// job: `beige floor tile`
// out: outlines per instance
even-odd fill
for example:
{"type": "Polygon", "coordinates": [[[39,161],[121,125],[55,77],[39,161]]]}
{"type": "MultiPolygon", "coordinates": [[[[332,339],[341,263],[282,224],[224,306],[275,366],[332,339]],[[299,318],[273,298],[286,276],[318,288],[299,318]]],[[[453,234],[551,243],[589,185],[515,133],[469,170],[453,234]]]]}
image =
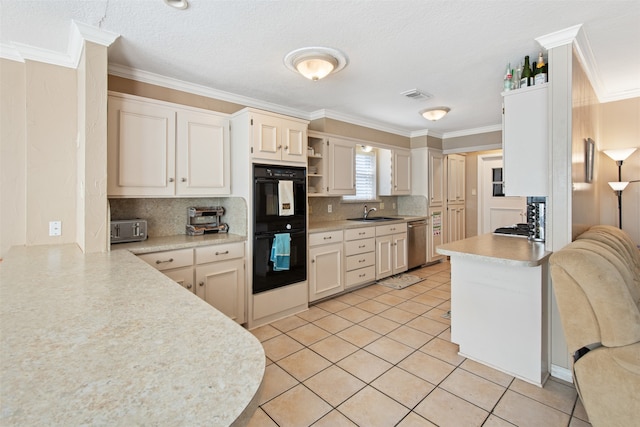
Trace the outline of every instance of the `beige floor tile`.
{"type": "Polygon", "coordinates": [[[341,360],[337,364],[338,366],[367,383],[372,381],[379,376],[391,368],[393,365],[386,361],[364,350],[360,350],[341,360]]]}
{"type": "Polygon", "coordinates": [[[420,303],[426,305],[430,307],[435,307],[441,304],[447,300],[444,298],[439,298],[429,294],[429,291],[425,292],[412,299],[412,301],[420,303]]]}
{"type": "Polygon", "coordinates": [[[331,362],[314,352],[306,348],[305,348],[284,358],[277,362],[280,367],[299,381],[303,381],[323,370],[332,364],[331,362]]]}
{"type": "Polygon", "coordinates": [[[353,293],[357,295],[368,299],[376,297],[391,290],[387,288],[383,291],[381,286],[370,285],[366,287],[359,289],[353,292],[353,293]]]}
{"type": "Polygon", "coordinates": [[[433,336],[426,334],[408,326],[403,325],[388,333],[387,337],[394,339],[394,340],[416,349],[421,347],[434,338],[433,336]]]}
{"type": "Polygon", "coordinates": [[[481,426],[488,416],[489,413],[458,397],[439,388],[435,388],[421,403],[417,405],[414,411],[428,420],[441,427],[477,426],[481,426]]]}
{"type": "Polygon", "coordinates": [[[585,409],[583,404],[580,398],[578,398],[572,415],[574,417],[576,417],[581,420],[587,422],[589,421],[588,416],[585,409]]]}
{"type": "Polygon", "coordinates": [[[358,304],[367,300],[368,299],[351,292],[340,296],[336,298],[335,299],[346,304],[354,306],[358,304]]]}
{"type": "Polygon", "coordinates": [[[430,276],[429,277],[430,280],[442,283],[450,282],[451,280],[451,276],[450,271],[443,271],[430,276]]]}
{"type": "Polygon", "coordinates": [[[506,390],[505,388],[467,371],[460,369],[455,369],[439,386],[439,387],[489,412],[491,412],[506,390]]]}
{"type": "Polygon", "coordinates": [[[390,306],[374,300],[367,300],[356,305],[359,308],[374,314],[377,314],[386,310],[390,308],[390,306]]]}
{"type": "Polygon", "coordinates": [[[539,402],[552,407],[570,415],[571,415],[577,399],[577,393],[574,387],[560,383],[550,379],[546,382],[543,388],[533,385],[515,378],[509,389],[536,400],[539,402]]]}
{"type": "Polygon", "coordinates": [[[379,333],[383,335],[388,333],[400,326],[400,324],[391,320],[382,318],[378,316],[375,316],[360,322],[360,325],[365,327],[375,332],[379,333]]]}
{"type": "Polygon", "coordinates": [[[438,286],[440,287],[433,289],[426,292],[426,295],[429,295],[443,300],[447,300],[451,298],[450,289],[449,291],[445,290],[441,290],[442,286],[438,286]]]}
{"type": "Polygon", "coordinates": [[[357,307],[351,306],[343,310],[336,312],[335,314],[348,320],[354,323],[358,323],[374,315],[373,314],[357,307]]]}
{"type": "Polygon", "coordinates": [[[337,409],[360,426],[394,426],[409,413],[410,410],[400,404],[372,387],[367,386],[338,407],[337,409]]]}
{"type": "Polygon", "coordinates": [[[273,364],[265,368],[265,372],[259,403],[261,405],[279,395],[298,384],[299,382],[280,367],[274,364],[273,364]]]}
{"type": "Polygon", "coordinates": [[[305,381],[304,384],[323,399],[335,407],[342,403],[358,391],[367,385],[364,382],[340,368],[334,365],[322,371],[305,381]]]}
{"type": "Polygon", "coordinates": [[[407,326],[414,328],[422,332],[433,336],[437,336],[449,327],[449,326],[445,324],[428,318],[423,315],[416,318],[406,323],[407,326]]]}
{"type": "Polygon", "coordinates": [[[303,348],[303,345],[286,335],[279,335],[262,343],[266,356],[275,362],[303,348]]]}
{"type": "Polygon", "coordinates": [[[578,418],[574,417],[572,417],[570,422],[569,427],[591,427],[591,424],[578,418]]]}
{"type": "Polygon", "coordinates": [[[400,309],[419,315],[421,315],[432,309],[432,307],[421,304],[413,301],[413,300],[409,300],[397,305],[396,308],[400,309]]]}
{"type": "Polygon", "coordinates": [[[409,321],[417,317],[417,315],[413,313],[393,307],[380,313],[379,316],[383,317],[401,324],[407,323],[409,321]]]}
{"type": "Polygon", "coordinates": [[[260,408],[258,408],[252,417],[246,427],[278,427],[276,423],[260,408]]]}
{"type": "Polygon", "coordinates": [[[314,324],[334,334],[349,327],[353,325],[353,322],[334,314],[330,314],[330,315],[315,321],[314,324]]]}
{"type": "Polygon", "coordinates": [[[316,306],[312,306],[307,310],[302,312],[295,315],[309,322],[313,322],[330,314],[331,313],[316,306]]]}
{"type": "Polygon", "coordinates": [[[349,307],[349,305],[334,299],[331,299],[317,304],[316,307],[317,307],[329,312],[334,313],[349,307]]]}
{"type": "Polygon", "coordinates": [[[451,331],[450,327],[441,333],[437,335],[437,337],[446,341],[451,342],[451,331]]]}
{"type": "Polygon", "coordinates": [[[438,427],[432,423],[420,416],[413,412],[411,412],[395,427],[438,427]]]}
{"type": "Polygon", "coordinates": [[[374,300],[390,306],[394,306],[406,301],[406,299],[404,298],[387,293],[388,294],[383,294],[373,298],[374,300]]]}
{"type": "Polygon", "coordinates": [[[459,346],[448,341],[438,338],[433,339],[420,348],[420,351],[435,357],[455,366],[460,365],[465,359],[464,357],[459,355],[459,346]]]}
{"type": "Polygon", "coordinates": [[[307,321],[297,316],[293,315],[279,320],[271,323],[270,325],[274,327],[283,332],[287,332],[288,331],[299,327],[303,325],[308,323],[307,321]]]}
{"type": "Polygon", "coordinates": [[[455,366],[449,364],[443,361],[421,352],[419,351],[413,353],[399,363],[398,366],[415,375],[435,385],[439,384],[445,378],[455,369],[455,366]]]}
{"type": "Polygon", "coordinates": [[[273,363],[273,361],[267,357],[265,357],[265,366],[268,366],[273,363]]]}
{"type": "Polygon", "coordinates": [[[316,395],[303,385],[300,384],[265,404],[261,408],[280,426],[309,426],[313,423],[332,410],[331,406],[316,395]]]}
{"type": "Polygon", "coordinates": [[[314,422],[313,427],[359,427],[351,421],[342,414],[336,410],[333,410],[326,415],[315,423],[314,422]]]}
{"type": "Polygon", "coordinates": [[[308,346],[329,336],[331,334],[323,329],[311,323],[308,323],[298,328],[288,331],[287,335],[306,346],[308,346]]]}
{"type": "Polygon", "coordinates": [[[359,348],[335,335],[332,335],[308,347],[330,361],[335,363],[353,353],[357,351],[359,348]]]}
{"type": "Polygon", "coordinates": [[[493,413],[497,416],[520,427],[536,427],[544,425],[546,427],[567,426],[570,420],[570,416],[556,409],[550,407],[513,391],[508,390],[498,403],[493,413]]]}
{"type": "Polygon", "coordinates": [[[470,359],[466,359],[460,366],[461,368],[466,370],[491,381],[504,387],[508,387],[514,379],[514,377],[492,368],[474,361],[470,359]]]}
{"type": "Polygon", "coordinates": [[[451,322],[450,317],[442,317],[447,315],[447,310],[442,309],[438,307],[439,308],[434,308],[426,312],[422,316],[436,321],[444,324],[450,326],[451,322]]]}
{"type": "Polygon", "coordinates": [[[417,288],[413,289],[414,284],[410,286],[400,290],[393,290],[391,293],[392,295],[408,300],[424,292],[421,289],[417,288]]]}
{"type": "Polygon", "coordinates": [[[413,408],[428,394],[434,389],[433,385],[397,367],[394,367],[388,371],[371,383],[372,386],[398,402],[409,408],[413,408]]]}
{"type": "Polygon", "coordinates": [[[483,427],[514,427],[514,425],[492,414],[487,418],[487,419],[483,425],[483,427]]]}
{"type": "Polygon", "coordinates": [[[354,325],[346,329],[337,333],[337,337],[338,336],[351,343],[359,347],[364,347],[379,338],[382,335],[377,333],[359,325],[354,325]]]}
{"type": "Polygon", "coordinates": [[[378,295],[384,294],[393,291],[393,289],[379,284],[373,284],[367,287],[371,290],[378,293],[378,295]]]}
{"type": "Polygon", "coordinates": [[[363,348],[369,352],[393,364],[396,364],[416,350],[413,348],[386,337],[384,336],[363,348]]]}
{"type": "Polygon", "coordinates": [[[452,301],[448,300],[442,303],[437,306],[436,307],[445,311],[450,311],[451,309],[451,302],[452,301]]]}
{"type": "Polygon", "coordinates": [[[266,325],[259,327],[249,331],[261,342],[265,341],[278,335],[282,334],[282,332],[270,325],[266,325]]]}
{"type": "Polygon", "coordinates": [[[430,277],[425,279],[421,284],[427,288],[427,290],[435,289],[444,284],[444,282],[431,280],[431,275],[430,277]]]}

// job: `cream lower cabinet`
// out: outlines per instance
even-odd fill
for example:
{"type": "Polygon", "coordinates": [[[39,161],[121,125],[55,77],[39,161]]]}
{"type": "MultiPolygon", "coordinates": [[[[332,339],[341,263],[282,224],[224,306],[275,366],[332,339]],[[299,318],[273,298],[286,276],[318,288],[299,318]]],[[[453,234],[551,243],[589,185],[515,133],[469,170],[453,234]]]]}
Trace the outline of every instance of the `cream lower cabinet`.
{"type": "Polygon", "coordinates": [[[317,233],[309,234],[309,301],[313,301],[333,295],[344,290],[343,269],[343,230],[317,233]]]}
{"type": "Polygon", "coordinates": [[[195,249],[196,261],[195,273],[196,295],[238,323],[246,322],[245,297],[245,282],[244,243],[238,243],[227,244],[197,248],[195,249]]]}
{"type": "Polygon", "coordinates": [[[378,280],[408,270],[407,241],[407,223],[386,225],[376,227],[376,279],[378,280]]]}
{"type": "Polygon", "coordinates": [[[452,242],[466,238],[465,237],[465,209],[464,205],[449,205],[447,208],[447,223],[448,237],[447,242],[452,242]]]}
{"type": "Polygon", "coordinates": [[[345,256],[345,289],[375,281],[376,277],[375,267],[376,261],[375,253],[376,249],[375,231],[375,227],[368,227],[366,228],[349,229],[344,231],[345,243],[344,241],[345,256]]]}
{"type": "Polygon", "coordinates": [[[195,293],[193,264],[194,256],[193,249],[180,249],[182,250],[166,251],[139,255],[138,257],[163,273],[191,292],[195,293]]]}

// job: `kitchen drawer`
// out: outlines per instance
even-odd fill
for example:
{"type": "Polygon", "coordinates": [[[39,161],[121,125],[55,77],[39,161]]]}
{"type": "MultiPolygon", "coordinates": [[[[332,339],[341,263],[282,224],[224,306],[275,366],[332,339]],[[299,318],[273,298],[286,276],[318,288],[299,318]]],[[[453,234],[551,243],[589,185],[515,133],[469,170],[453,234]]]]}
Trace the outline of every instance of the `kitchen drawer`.
{"type": "Polygon", "coordinates": [[[393,234],[405,232],[407,231],[407,222],[403,223],[398,223],[394,224],[382,225],[376,227],[376,236],[380,236],[393,234]]]}
{"type": "Polygon", "coordinates": [[[375,264],[375,252],[370,252],[361,254],[348,256],[346,258],[346,271],[350,271],[361,268],[365,267],[374,266],[375,264]]]}
{"type": "Polygon", "coordinates": [[[345,241],[345,255],[347,256],[359,254],[369,252],[375,251],[375,238],[371,238],[367,239],[351,241],[345,241]]]}
{"type": "Polygon", "coordinates": [[[244,245],[243,241],[238,243],[229,243],[196,248],[195,252],[196,260],[196,264],[201,264],[237,258],[244,257],[244,245]]]}
{"type": "Polygon", "coordinates": [[[177,250],[158,252],[139,255],[139,258],[146,262],[160,271],[182,267],[191,266],[193,265],[194,258],[193,249],[180,249],[182,250],[177,250]]]}
{"type": "Polygon", "coordinates": [[[338,230],[336,231],[324,232],[318,233],[314,233],[309,235],[309,246],[314,246],[332,243],[342,242],[343,238],[343,230],[338,230]]]}
{"type": "Polygon", "coordinates": [[[345,230],[345,235],[344,237],[346,241],[375,237],[375,227],[366,227],[368,228],[363,228],[349,229],[345,230]]]}
{"type": "Polygon", "coordinates": [[[345,275],[345,288],[354,286],[368,282],[373,282],[375,279],[375,266],[367,267],[347,272],[345,275]]]}

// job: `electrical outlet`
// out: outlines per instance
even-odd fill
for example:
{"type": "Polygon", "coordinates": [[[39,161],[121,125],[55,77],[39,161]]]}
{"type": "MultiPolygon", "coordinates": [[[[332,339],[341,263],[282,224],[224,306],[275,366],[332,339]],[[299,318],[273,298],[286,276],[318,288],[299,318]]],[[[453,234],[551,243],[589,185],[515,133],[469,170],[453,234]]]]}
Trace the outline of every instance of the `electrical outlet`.
{"type": "Polygon", "coordinates": [[[396,203],[394,203],[396,202],[392,203],[392,209],[396,209],[396,203]]]}
{"type": "Polygon", "coordinates": [[[329,204],[327,206],[327,211],[328,213],[332,213],[332,206],[333,205],[329,204]]]}
{"type": "Polygon", "coordinates": [[[384,210],[384,202],[381,202],[379,206],[380,208],[380,210],[384,210]]]}
{"type": "Polygon", "coordinates": [[[61,221],[50,221],[49,224],[49,236],[60,236],[61,234],[61,221]]]}

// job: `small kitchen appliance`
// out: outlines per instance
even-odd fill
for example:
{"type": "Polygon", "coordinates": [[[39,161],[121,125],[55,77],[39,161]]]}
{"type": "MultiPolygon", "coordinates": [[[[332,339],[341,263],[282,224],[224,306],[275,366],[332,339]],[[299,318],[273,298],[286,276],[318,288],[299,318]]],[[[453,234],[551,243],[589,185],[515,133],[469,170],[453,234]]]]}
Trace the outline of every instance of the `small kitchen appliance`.
{"type": "Polygon", "coordinates": [[[527,197],[527,221],[529,228],[529,234],[528,236],[529,240],[539,242],[545,242],[546,200],[546,197],[527,197]]]}
{"type": "Polygon", "coordinates": [[[110,223],[110,231],[111,243],[137,242],[146,240],[147,236],[147,221],[142,219],[134,219],[130,220],[112,220],[110,223]]]}
{"type": "Polygon", "coordinates": [[[191,207],[187,208],[187,217],[186,234],[191,236],[215,233],[224,233],[228,232],[229,228],[228,224],[222,222],[221,219],[225,212],[224,208],[221,206],[212,206],[208,207],[191,207]]]}

